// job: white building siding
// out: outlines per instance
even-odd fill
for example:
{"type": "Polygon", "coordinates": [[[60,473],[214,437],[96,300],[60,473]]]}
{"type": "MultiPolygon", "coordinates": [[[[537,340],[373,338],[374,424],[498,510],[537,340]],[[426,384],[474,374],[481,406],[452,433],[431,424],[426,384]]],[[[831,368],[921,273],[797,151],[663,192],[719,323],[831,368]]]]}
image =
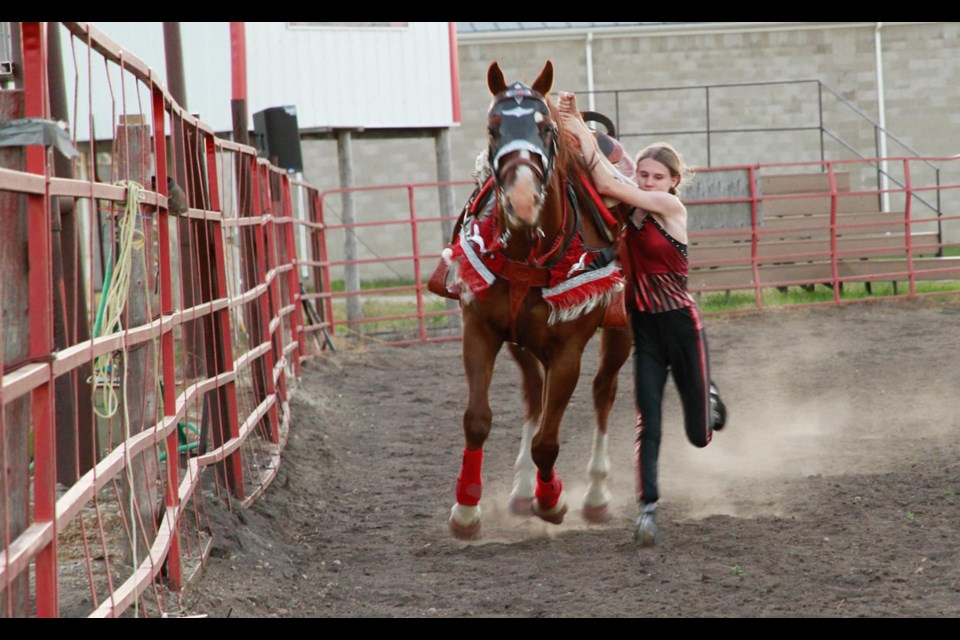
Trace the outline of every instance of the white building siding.
{"type": "MultiPolygon", "coordinates": [[[[246,24],[248,127],[252,129],[252,114],[270,107],[295,105],[298,124],[302,129],[343,128],[399,128],[444,127],[454,125],[453,88],[448,22],[411,22],[399,27],[314,27],[290,26],[284,22],[250,22],[246,24]]],[[[181,28],[187,108],[220,132],[232,131],[232,73],[229,22],[181,22],[181,28]]],[[[166,87],[167,81],[162,22],[99,22],[90,24],[148,65],[166,87]]],[[[93,64],[93,108],[97,138],[110,137],[112,113],[123,113],[116,89],[112,100],[101,61],[93,64]]],[[[73,95],[74,65],[70,42],[63,40],[68,95],[73,95]]],[[[86,60],[77,64],[80,95],[87,96],[86,60]]],[[[88,138],[86,123],[78,123],[77,138],[88,138]]],[[[138,108],[127,98],[127,112],[136,113],[138,108]]],[[[110,79],[115,88],[120,85],[116,75],[110,79]]]]}

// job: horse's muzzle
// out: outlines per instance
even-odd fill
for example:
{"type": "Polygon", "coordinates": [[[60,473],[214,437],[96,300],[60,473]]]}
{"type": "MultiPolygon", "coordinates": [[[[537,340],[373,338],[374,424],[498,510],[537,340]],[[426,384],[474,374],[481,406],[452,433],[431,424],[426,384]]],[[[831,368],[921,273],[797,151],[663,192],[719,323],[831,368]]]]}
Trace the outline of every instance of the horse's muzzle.
{"type": "Polygon", "coordinates": [[[518,153],[501,164],[498,176],[501,185],[498,191],[501,207],[506,216],[506,224],[512,229],[538,227],[540,223],[540,214],[545,198],[544,170],[538,158],[534,158],[525,153],[518,153]]]}

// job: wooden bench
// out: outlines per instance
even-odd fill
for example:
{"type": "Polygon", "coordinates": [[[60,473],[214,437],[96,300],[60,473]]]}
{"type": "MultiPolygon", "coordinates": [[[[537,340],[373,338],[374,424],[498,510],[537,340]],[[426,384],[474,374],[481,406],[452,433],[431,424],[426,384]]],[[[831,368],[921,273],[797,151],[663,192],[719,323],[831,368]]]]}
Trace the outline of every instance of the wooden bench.
{"type": "MultiPolygon", "coordinates": [[[[835,278],[862,282],[908,280],[908,249],[917,280],[960,279],[960,259],[937,257],[940,252],[939,235],[934,224],[926,223],[912,224],[908,235],[903,211],[882,212],[877,194],[850,193],[848,173],[835,173],[837,188],[836,244],[831,246],[829,175],[822,173],[766,176],[761,177],[756,248],[757,266],[753,265],[754,247],[752,227],[742,222],[728,228],[691,230],[689,244],[690,273],[689,286],[694,291],[753,289],[758,281],[762,287],[812,286],[820,282],[831,287],[835,278]],[[831,257],[835,250],[837,257],[836,274],[831,257]]],[[[692,202],[687,206],[693,215],[708,216],[711,205],[692,202]]]]}

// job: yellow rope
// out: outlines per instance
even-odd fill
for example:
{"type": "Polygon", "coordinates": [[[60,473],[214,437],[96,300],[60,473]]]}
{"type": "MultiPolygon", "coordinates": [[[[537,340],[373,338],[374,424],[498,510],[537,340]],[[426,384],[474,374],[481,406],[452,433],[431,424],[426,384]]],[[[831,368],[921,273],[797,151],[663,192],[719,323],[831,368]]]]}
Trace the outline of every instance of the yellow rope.
{"type": "MultiPolygon", "coordinates": [[[[133,249],[143,249],[144,243],[143,232],[137,228],[136,222],[143,196],[143,186],[133,181],[122,181],[117,184],[127,188],[127,198],[123,214],[118,221],[119,237],[119,249],[116,261],[116,270],[107,290],[101,294],[106,297],[104,304],[104,319],[95,338],[111,333],[119,327],[122,313],[128,297],[133,249]]],[[[104,414],[94,401],[94,412],[102,418],[109,419],[115,415],[119,407],[119,399],[114,387],[119,378],[115,362],[118,351],[96,357],[94,362],[92,379],[94,398],[98,398],[98,391],[103,393],[104,414]]],[[[122,356],[125,364],[126,349],[119,349],[122,356]]]]}

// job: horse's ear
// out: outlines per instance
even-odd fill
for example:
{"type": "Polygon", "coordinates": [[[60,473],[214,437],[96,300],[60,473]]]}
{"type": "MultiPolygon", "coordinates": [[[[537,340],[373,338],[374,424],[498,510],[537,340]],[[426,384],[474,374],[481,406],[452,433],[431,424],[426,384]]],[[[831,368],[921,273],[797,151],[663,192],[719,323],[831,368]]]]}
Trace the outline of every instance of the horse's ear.
{"type": "Polygon", "coordinates": [[[532,86],[532,88],[543,96],[547,96],[552,89],[554,77],[554,71],[552,61],[548,59],[540,73],[532,86]]]}
{"type": "Polygon", "coordinates": [[[487,77],[488,87],[492,94],[495,96],[508,88],[502,71],[498,63],[495,61],[489,66],[487,77]]]}

